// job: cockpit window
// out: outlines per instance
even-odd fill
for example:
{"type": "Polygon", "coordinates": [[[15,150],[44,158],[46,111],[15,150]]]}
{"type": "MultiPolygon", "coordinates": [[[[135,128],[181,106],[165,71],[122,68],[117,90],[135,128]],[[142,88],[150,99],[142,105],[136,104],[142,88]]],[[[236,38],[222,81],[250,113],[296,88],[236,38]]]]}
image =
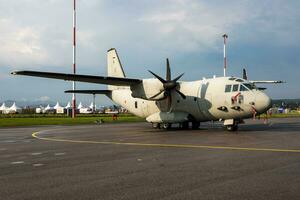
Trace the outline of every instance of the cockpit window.
{"type": "Polygon", "coordinates": [[[238,91],[239,89],[239,84],[234,84],[232,90],[234,92],[238,91]]]}
{"type": "Polygon", "coordinates": [[[231,77],[230,76],[229,80],[233,80],[232,81],[236,79],[237,78],[231,77]]]}
{"type": "Polygon", "coordinates": [[[256,88],[253,84],[247,83],[244,84],[244,85],[251,90],[256,89],[256,88]]]}
{"type": "Polygon", "coordinates": [[[231,89],[232,85],[226,85],[225,88],[225,92],[231,92],[231,89]]]}
{"type": "Polygon", "coordinates": [[[240,86],[240,91],[248,91],[248,90],[242,83],[240,86]]]}
{"type": "Polygon", "coordinates": [[[244,80],[240,79],[236,79],[237,82],[244,82],[244,80]]]}

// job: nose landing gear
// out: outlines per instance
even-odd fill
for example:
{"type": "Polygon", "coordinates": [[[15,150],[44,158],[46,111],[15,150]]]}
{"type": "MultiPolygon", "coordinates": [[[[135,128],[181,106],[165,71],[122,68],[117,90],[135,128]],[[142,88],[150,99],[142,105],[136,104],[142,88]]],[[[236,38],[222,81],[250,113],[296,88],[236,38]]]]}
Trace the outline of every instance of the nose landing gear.
{"type": "Polygon", "coordinates": [[[238,129],[238,125],[236,124],[232,125],[227,125],[226,127],[227,131],[237,131],[238,129]]]}
{"type": "Polygon", "coordinates": [[[237,131],[238,129],[238,122],[239,124],[238,120],[232,119],[228,119],[224,120],[224,125],[227,131],[237,131]]]}

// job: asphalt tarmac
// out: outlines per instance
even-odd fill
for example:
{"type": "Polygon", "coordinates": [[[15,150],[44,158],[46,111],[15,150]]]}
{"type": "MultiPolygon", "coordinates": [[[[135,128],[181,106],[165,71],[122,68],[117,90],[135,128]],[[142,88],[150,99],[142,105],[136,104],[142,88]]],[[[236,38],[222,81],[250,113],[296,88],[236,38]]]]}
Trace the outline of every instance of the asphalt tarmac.
{"type": "Polygon", "coordinates": [[[246,125],[241,125],[237,133],[228,132],[222,129],[220,124],[204,123],[199,130],[181,130],[173,129],[168,131],[152,129],[150,124],[144,123],[109,124],[82,126],[45,126],[21,128],[0,128],[0,199],[44,199],[175,199],[296,199],[300,199],[300,118],[293,119],[272,119],[266,124],[261,121],[248,120],[246,125]]]}

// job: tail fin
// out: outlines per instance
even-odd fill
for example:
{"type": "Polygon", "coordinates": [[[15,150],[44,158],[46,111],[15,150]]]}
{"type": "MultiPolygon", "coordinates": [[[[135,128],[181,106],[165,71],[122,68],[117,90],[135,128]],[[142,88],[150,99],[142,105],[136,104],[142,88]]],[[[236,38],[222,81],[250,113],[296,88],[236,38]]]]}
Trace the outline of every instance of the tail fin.
{"type": "MultiPolygon", "coordinates": [[[[107,55],[107,75],[110,77],[115,77],[124,78],[125,76],[124,69],[123,71],[122,65],[121,63],[118,55],[116,49],[112,48],[108,50],[107,55]]],[[[124,86],[114,86],[108,85],[108,89],[111,90],[117,89],[124,86]]]]}

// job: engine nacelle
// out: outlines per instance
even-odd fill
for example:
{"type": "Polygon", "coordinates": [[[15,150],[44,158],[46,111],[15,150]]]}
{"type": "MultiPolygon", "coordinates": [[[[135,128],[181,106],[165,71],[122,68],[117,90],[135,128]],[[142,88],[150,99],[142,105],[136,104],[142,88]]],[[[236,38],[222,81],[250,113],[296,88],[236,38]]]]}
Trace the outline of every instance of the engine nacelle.
{"type": "Polygon", "coordinates": [[[135,85],[131,86],[130,88],[132,92],[132,97],[137,98],[141,98],[147,100],[160,100],[165,98],[164,92],[154,98],[150,99],[152,97],[160,92],[164,90],[163,85],[158,79],[143,79],[142,83],[135,85]]]}

